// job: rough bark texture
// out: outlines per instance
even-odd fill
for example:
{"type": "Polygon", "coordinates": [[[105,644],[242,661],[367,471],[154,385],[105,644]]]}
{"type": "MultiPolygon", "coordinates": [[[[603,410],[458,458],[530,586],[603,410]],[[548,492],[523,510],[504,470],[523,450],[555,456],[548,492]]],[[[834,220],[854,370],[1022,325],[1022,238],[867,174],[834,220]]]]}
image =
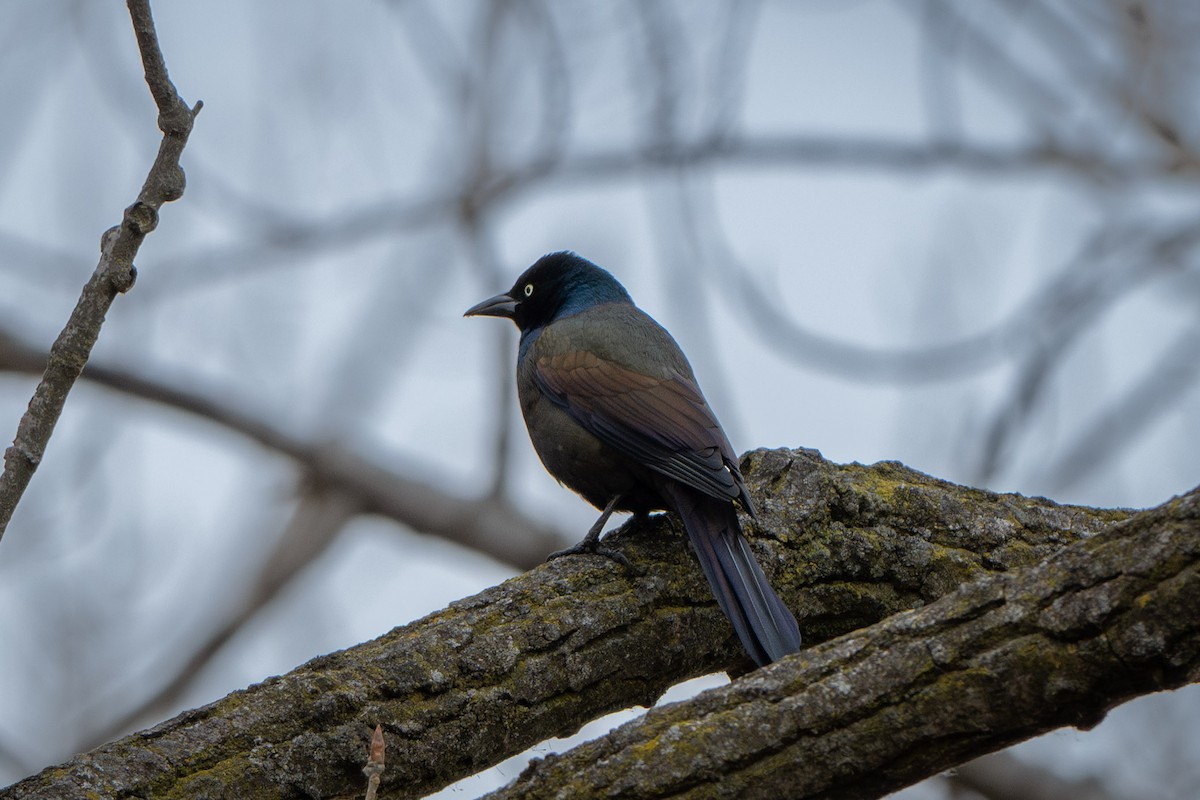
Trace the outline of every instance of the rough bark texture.
{"type": "MultiPolygon", "coordinates": [[[[366,644],[314,660],[293,671],[78,757],[0,792],[2,798],[150,795],[157,797],[294,797],[351,795],[362,789],[361,771],[372,727],[381,722],[389,743],[383,797],[418,797],[555,735],[567,734],[604,712],[652,702],[674,682],[718,670],[740,671],[748,668],[673,519],[656,517],[627,525],[610,540],[645,572],[633,577],[604,559],[580,557],[557,560],[366,644]]],[[[1021,569],[1130,517],[1132,512],[1061,506],[1044,499],[995,494],[951,485],[895,464],[837,466],[812,451],[751,452],[742,466],[761,513],[748,531],[770,577],[799,618],[808,643],[821,642],[934,600],[977,578],[1021,569]]],[[[888,718],[913,703],[925,713],[923,728],[932,737],[938,724],[927,698],[946,703],[985,679],[988,666],[950,671],[952,686],[937,683],[938,662],[970,657],[975,645],[1018,648],[1041,687],[1045,672],[1037,648],[1024,648],[1025,629],[1000,627],[936,656],[923,645],[923,617],[906,616],[884,628],[881,641],[896,641],[891,658],[864,633],[831,650],[813,650],[751,682],[767,681],[802,688],[812,677],[791,684],[785,676],[822,665],[826,690],[838,692],[867,662],[890,673],[910,671],[918,655],[927,669],[911,673],[915,684],[882,714],[888,718]],[[852,661],[839,667],[832,653],[845,653],[852,661]]],[[[927,755],[891,766],[889,775],[930,770],[970,738],[948,722],[946,740],[927,755]]],[[[1048,566],[1020,583],[1020,591],[1062,593],[1074,586],[1072,573],[1048,566]]],[[[965,592],[961,618],[989,619],[993,594],[1017,577],[965,592]]],[[[854,728],[853,711],[848,716],[815,721],[775,749],[811,738],[803,731],[854,728]]],[[[1076,697],[1072,674],[1051,695],[1091,719],[1098,711],[1076,697]]],[[[841,750],[834,764],[851,771],[860,754],[841,750]]],[[[971,708],[970,719],[983,725],[985,709],[971,708]]],[[[788,755],[779,754],[778,767],[787,770],[788,755]]],[[[1102,626],[1102,616],[1078,636],[1102,626]]],[[[1004,733],[1006,741],[1033,731],[1004,733]]]]}
{"type": "Polygon", "coordinates": [[[607,736],[531,766],[519,780],[489,798],[763,798],[876,798],[981,754],[1063,725],[1093,727],[1111,707],[1135,696],[1200,680],[1200,494],[1199,490],[1070,547],[1031,569],[985,577],[920,610],[910,611],[769,666],[745,678],[687,701],[657,709],[607,736]]]}

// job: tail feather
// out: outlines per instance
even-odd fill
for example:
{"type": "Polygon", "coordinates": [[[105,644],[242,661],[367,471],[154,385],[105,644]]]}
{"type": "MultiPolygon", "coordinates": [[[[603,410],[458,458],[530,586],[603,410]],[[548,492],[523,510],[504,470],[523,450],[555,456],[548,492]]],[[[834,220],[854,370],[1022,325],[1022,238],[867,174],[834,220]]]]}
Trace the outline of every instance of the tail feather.
{"type": "Polygon", "coordinates": [[[674,485],[666,490],[682,520],[703,571],[721,608],[729,619],[745,649],[760,666],[800,649],[801,638],[796,620],[770,585],[742,534],[734,506],[727,501],[712,498],[685,487],[674,485]]]}

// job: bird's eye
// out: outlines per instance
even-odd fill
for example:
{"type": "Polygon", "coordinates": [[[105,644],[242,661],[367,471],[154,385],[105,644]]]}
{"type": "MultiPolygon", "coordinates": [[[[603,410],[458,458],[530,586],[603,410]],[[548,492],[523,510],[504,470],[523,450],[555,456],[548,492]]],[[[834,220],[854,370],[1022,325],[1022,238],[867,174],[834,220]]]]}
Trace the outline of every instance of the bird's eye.
{"type": "Polygon", "coordinates": [[[533,294],[534,288],[532,283],[524,285],[524,295],[528,298],[533,294]]]}

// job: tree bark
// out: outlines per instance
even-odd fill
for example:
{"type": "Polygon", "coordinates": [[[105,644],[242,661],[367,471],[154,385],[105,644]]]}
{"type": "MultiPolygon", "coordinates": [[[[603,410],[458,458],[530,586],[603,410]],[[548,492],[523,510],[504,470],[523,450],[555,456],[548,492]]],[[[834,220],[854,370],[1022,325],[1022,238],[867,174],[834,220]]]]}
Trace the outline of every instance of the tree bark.
{"type": "Polygon", "coordinates": [[[691,700],[659,708],[605,736],[530,766],[516,782],[487,797],[496,800],[568,797],[649,798],[877,798],[974,757],[1064,725],[1092,728],[1110,708],[1135,696],[1200,680],[1200,489],[1071,546],[1031,569],[982,577],[923,609],[907,612],[789,658],[691,700]]]}
{"type": "MultiPolygon", "coordinates": [[[[786,775],[793,747],[823,748],[826,735],[880,748],[886,719],[923,720],[915,733],[933,744],[882,769],[876,787],[914,779],[1053,725],[1095,721],[1109,706],[1130,695],[1193,679],[1195,669],[1163,657],[1153,642],[1192,643],[1179,657],[1195,658],[1195,639],[1171,639],[1163,628],[1106,627],[1141,609],[1145,625],[1196,624],[1195,603],[1196,496],[1135,517],[1117,533],[1095,535],[1134,516],[1130,511],[1083,508],[954,486],[893,463],[837,466],[813,451],[759,450],[743,458],[743,470],[761,512],[747,531],[774,586],[795,611],[809,644],[858,631],[842,641],[810,649],[725,691],[738,696],[771,690],[789,698],[772,724],[781,733],[762,769],[786,775]],[[1041,692],[1035,711],[1060,714],[1014,730],[984,702],[1007,685],[1022,704],[1041,692]],[[1135,533],[1155,546],[1133,551],[1114,579],[1082,587],[1078,576],[1112,572],[1117,544],[1135,533]],[[1175,593],[1177,616],[1158,618],[1163,569],[1193,576],[1175,593]],[[1108,683],[1089,672],[1108,646],[1129,663],[1108,683]],[[922,606],[964,587],[938,608],[955,608],[952,622],[938,622],[933,608],[860,630],[904,610],[922,606]],[[1040,608],[1039,627],[1029,629],[1005,614],[1040,608]],[[814,702],[810,685],[833,693],[837,703],[814,702]],[[1193,545],[1169,552],[1166,543],[1190,535],[1193,545]],[[1041,566],[1029,569],[1072,542],[1079,545],[1041,566]],[[931,651],[927,638],[960,633],[931,651]],[[957,715],[935,717],[942,703],[957,715]],[[1010,677],[996,685],[988,670],[1010,677]]],[[[146,793],[156,797],[339,796],[360,791],[370,731],[381,722],[389,743],[381,797],[419,797],[612,710],[650,703],[678,681],[722,669],[737,674],[749,668],[672,518],[660,516],[627,524],[610,538],[643,572],[635,577],[603,558],[559,559],[363,645],[335,653],[45,771],[0,792],[1,798],[76,797],[146,793]]],[[[840,750],[829,766],[846,786],[874,751],[840,750]]],[[[690,784],[698,787],[712,776],[701,769],[690,784]]]]}

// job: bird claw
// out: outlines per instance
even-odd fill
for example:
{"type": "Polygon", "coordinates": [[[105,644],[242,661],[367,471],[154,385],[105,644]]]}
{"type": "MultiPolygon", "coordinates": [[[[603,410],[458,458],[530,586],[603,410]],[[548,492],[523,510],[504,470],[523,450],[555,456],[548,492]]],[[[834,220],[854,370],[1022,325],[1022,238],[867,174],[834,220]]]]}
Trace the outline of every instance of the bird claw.
{"type": "Polygon", "coordinates": [[[641,575],[642,571],[634,567],[626,555],[601,543],[601,533],[608,519],[622,498],[621,493],[612,497],[604,509],[598,520],[594,523],[585,536],[577,545],[551,553],[547,558],[547,562],[565,556],[581,554],[592,554],[602,556],[617,562],[623,566],[628,574],[641,575]]]}
{"type": "Polygon", "coordinates": [[[636,568],[625,554],[617,550],[604,545],[597,539],[591,540],[586,539],[573,546],[551,553],[547,558],[548,562],[565,556],[576,555],[598,555],[612,560],[622,565],[626,571],[636,575],[641,572],[636,568]]]}

